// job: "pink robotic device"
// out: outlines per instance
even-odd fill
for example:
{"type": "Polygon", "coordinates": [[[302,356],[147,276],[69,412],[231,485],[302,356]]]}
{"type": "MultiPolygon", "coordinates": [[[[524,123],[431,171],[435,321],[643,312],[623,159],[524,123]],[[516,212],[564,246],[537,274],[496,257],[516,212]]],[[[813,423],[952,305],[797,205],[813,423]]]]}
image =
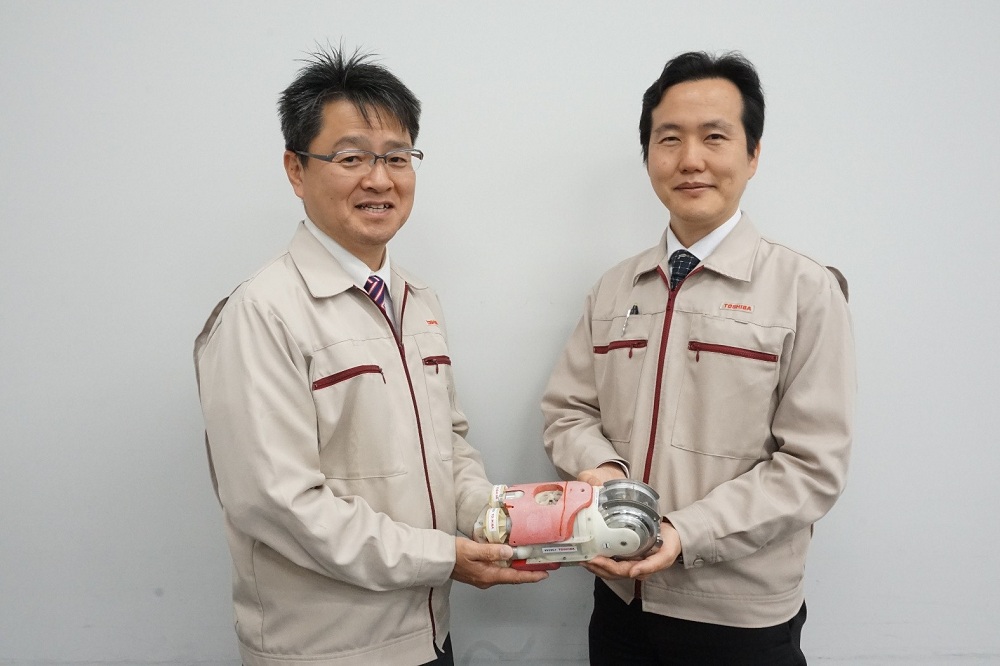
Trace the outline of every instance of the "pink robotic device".
{"type": "Polygon", "coordinates": [[[490,501],[476,522],[474,538],[482,543],[508,543],[514,550],[511,567],[524,570],[549,570],[558,568],[563,564],[576,564],[601,556],[625,559],[641,557],[658,543],[660,519],[658,508],[659,496],[650,486],[637,481],[622,479],[608,482],[600,487],[577,481],[494,486],[490,501]]]}

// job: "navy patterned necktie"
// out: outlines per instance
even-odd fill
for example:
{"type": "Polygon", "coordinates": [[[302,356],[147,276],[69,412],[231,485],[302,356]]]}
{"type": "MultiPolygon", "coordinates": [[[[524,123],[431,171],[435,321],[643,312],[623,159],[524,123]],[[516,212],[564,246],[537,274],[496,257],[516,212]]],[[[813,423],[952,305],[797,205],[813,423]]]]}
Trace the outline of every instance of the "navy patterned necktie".
{"type": "Polygon", "coordinates": [[[685,250],[677,250],[670,256],[670,284],[672,290],[699,264],[699,259],[689,252],[685,250]]]}
{"type": "Polygon", "coordinates": [[[364,289],[371,299],[384,311],[385,309],[385,295],[386,291],[384,281],[379,277],[375,275],[371,275],[366,282],[364,289]]]}

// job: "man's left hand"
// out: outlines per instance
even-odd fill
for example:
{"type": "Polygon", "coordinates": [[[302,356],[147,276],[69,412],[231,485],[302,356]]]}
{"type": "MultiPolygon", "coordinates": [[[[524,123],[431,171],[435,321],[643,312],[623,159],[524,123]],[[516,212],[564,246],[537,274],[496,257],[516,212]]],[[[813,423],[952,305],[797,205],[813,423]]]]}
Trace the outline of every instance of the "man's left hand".
{"type": "Polygon", "coordinates": [[[617,463],[609,462],[603,464],[596,468],[582,471],[576,479],[594,486],[601,486],[608,481],[623,479],[627,478],[624,469],[617,463]]]}

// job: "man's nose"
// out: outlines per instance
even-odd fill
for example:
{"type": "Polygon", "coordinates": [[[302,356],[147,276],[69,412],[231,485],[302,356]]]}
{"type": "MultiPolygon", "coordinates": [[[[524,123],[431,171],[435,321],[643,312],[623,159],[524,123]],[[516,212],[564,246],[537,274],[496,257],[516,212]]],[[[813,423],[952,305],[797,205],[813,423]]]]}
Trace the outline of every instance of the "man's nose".
{"type": "Polygon", "coordinates": [[[365,187],[382,190],[390,188],[393,184],[385,158],[376,158],[368,173],[364,176],[363,183],[365,187]]]}
{"type": "Polygon", "coordinates": [[[704,169],[704,162],[703,147],[696,142],[686,142],[681,148],[681,154],[679,164],[680,170],[686,172],[699,171],[704,169]]]}

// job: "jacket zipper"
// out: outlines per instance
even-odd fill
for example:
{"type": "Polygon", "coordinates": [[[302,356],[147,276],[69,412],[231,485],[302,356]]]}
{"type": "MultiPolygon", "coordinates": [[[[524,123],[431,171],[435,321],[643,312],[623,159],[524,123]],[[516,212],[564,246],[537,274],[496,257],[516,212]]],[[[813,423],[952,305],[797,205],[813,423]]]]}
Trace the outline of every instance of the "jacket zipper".
{"type": "Polygon", "coordinates": [[[702,266],[698,265],[692,271],[671,290],[669,279],[660,267],[657,267],[657,272],[668,289],[668,299],[665,311],[658,358],[655,389],[650,432],[642,481],[648,484],[651,471],[651,465],[654,449],[660,402],[660,393],[662,385],[664,365],[669,332],[676,296],[685,281],[702,270],[702,266]]]}
{"type": "MultiPolygon", "coordinates": [[[[408,300],[409,285],[405,284],[403,294],[403,299],[400,310],[399,323],[399,332],[397,333],[386,313],[379,308],[394,334],[401,361],[407,381],[417,428],[423,468],[431,515],[433,529],[437,529],[436,509],[430,479],[424,438],[415,394],[412,380],[406,360],[402,334],[402,327],[405,320],[405,311],[408,300]]],[[[436,646],[436,623],[433,610],[433,587],[428,596],[428,610],[432,631],[432,639],[436,646]]]]}
{"type": "MultiPolygon", "coordinates": [[[[662,382],[667,344],[676,294],[683,282],[679,283],[675,289],[670,289],[668,278],[659,266],[657,272],[668,288],[668,299],[665,311],[657,363],[656,379],[654,391],[650,432],[643,472],[642,481],[648,484],[651,471],[651,463],[653,455],[658,421],[662,382]]],[[[692,273],[697,272],[697,268],[692,273]]]]}
{"type": "MultiPolygon", "coordinates": [[[[660,397],[667,344],[676,295],[686,279],[702,269],[698,266],[687,275],[675,288],[671,290],[669,279],[660,267],[657,267],[657,272],[668,289],[668,300],[664,315],[664,321],[661,336],[657,367],[650,432],[644,469],[642,478],[643,482],[648,484],[651,471],[651,463],[653,455],[659,413],[660,397]]],[[[641,598],[641,581],[636,580],[634,590],[635,597],[641,598]]]]}
{"type": "Polygon", "coordinates": [[[384,383],[386,382],[384,374],[381,367],[377,365],[361,365],[315,380],[312,384],[313,391],[322,389],[360,375],[370,373],[377,373],[381,375],[384,383]]]}
{"type": "Polygon", "coordinates": [[[429,474],[425,443],[420,417],[412,380],[406,360],[405,351],[402,340],[402,325],[405,318],[405,309],[408,301],[409,285],[406,285],[403,295],[403,301],[400,313],[400,331],[397,337],[397,346],[407,380],[417,427],[426,487],[430,506],[433,529],[437,529],[436,509],[429,474]]]}
{"type": "Polygon", "coordinates": [[[629,348],[629,358],[633,357],[633,350],[647,347],[647,340],[641,339],[631,339],[627,340],[612,341],[608,345],[594,346],[593,351],[597,354],[608,354],[612,349],[629,348]]]}
{"type": "Polygon", "coordinates": [[[745,358],[771,362],[778,362],[778,356],[774,354],[725,345],[695,341],[689,341],[688,350],[696,352],[696,362],[700,362],[700,352],[706,352],[717,353],[745,358]]]}
{"type": "Polygon", "coordinates": [[[425,366],[435,366],[437,375],[440,369],[440,365],[451,365],[452,363],[450,357],[445,355],[440,355],[436,356],[425,357],[422,361],[425,366]]]}

